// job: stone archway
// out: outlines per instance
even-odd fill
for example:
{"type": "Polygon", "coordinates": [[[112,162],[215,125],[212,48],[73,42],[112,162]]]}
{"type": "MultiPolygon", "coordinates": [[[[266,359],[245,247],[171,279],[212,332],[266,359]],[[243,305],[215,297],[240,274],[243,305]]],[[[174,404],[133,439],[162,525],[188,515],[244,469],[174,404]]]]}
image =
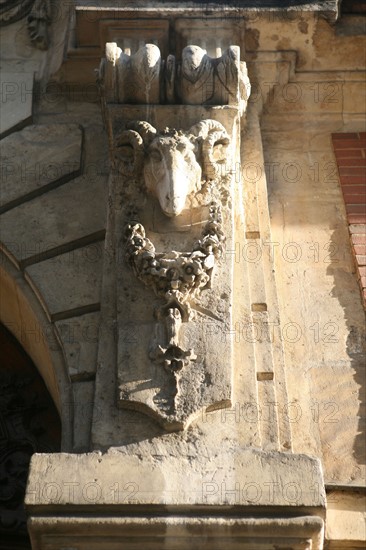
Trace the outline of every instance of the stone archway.
{"type": "Polygon", "coordinates": [[[73,442],[72,428],[73,416],[73,399],[69,377],[62,349],[53,326],[49,321],[39,300],[23,276],[12,264],[5,255],[1,255],[0,278],[0,321],[16,339],[24,351],[28,355],[39,374],[61,418],[62,430],[62,440],[61,447],[63,451],[71,450],[73,442]]]}
{"type": "Polygon", "coordinates": [[[36,452],[60,452],[61,442],[61,423],[57,410],[41,376],[30,358],[16,339],[4,325],[0,324],[0,347],[2,351],[0,363],[0,550],[26,549],[31,548],[26,526],[26,519],[23,503],[28,473],[29,464],[32,454],[36,452]]]}

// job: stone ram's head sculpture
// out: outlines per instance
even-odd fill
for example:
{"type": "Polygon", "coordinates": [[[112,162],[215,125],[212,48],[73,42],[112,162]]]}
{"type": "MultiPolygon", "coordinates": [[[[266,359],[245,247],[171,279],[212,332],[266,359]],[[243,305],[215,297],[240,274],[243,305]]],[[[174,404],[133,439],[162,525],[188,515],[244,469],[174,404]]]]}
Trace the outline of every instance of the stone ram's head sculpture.
{"type": "Polygon", "coordinates": [[[203,180],[213,179],[218,175],[220,163],[226,160],[226,149],[229,143],[229,137],[225,129],[219,122],[209,119],[193,125],[188,131],[166,129],[160,133],[152,126],[148,122],[142,121],[132,124],[117,137],[115,148],[115,154],[116,166],[122,175],[132,177],[141,176],[146,190],[157,198],[165,215],[171,217],[177,216],[183,211],[188,196],[200,189],[203,180]]]}

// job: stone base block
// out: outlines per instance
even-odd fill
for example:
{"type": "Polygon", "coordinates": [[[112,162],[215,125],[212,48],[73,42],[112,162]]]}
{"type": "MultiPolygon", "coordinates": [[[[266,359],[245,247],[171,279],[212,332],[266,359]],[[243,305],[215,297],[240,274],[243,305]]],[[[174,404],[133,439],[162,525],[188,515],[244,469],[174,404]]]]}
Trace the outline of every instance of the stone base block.
{"type": "Polygon", "coordinates": [[[305,455],[294,455],[246,448],[238,450],[230,455],[220,452],[206,460],[195,458],[188,464],[179,456],[149,456],[125,455],[126,449],[112,449],[104,454],[97,452],[85,454],[37,454],[32,457],[25,504],[29,518],[29,529],[34,550],[53,550],[62,548],[70,550],[115,550],[122,547],[126,550],[141,548],[149,550],[164,548],[175,550],[186,548],[218,550],[224,549],[322,549],[325,502],[324,484],[319,460],[305,455]]]}

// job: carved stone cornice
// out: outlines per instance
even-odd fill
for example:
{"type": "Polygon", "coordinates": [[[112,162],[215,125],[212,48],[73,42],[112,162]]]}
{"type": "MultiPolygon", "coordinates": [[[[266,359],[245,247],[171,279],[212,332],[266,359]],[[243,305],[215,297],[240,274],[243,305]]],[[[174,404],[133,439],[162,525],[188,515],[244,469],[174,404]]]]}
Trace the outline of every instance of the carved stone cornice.
{"type": "Polygon", "coordinates": [[[184,2],[177,0],[161,0],[155,1],[153,7],[149,0],[109,0],[106,6],[103,1],[90,3],[86,0],[76,0],[76,12],[89,12],[91,20],[113,18],[129,16],[135,17],[137,11],[146,16],[150,16],[158,10],[162,16],[218,17],[224,15],[233,17],[253,19],[255,17],[272,13],[279,18],[290,17],[296,17],[299,12],[314,13],[329,20],[329,22],[335,22],[339,14],[340,0],[301,0],[235,0],[234,2],[218,0],[203,1],[199,0],[192,0],[184,2]]]}

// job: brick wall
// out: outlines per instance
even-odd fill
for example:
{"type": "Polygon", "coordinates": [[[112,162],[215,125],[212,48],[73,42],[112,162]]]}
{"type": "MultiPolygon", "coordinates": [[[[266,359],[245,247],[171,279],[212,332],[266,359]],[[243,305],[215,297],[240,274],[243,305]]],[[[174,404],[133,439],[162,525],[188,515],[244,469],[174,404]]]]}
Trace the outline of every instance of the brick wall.
{"type": "Polygon", "coordinates": [[[333,145],[338,167],[339,177],[346,209],[352,247],[355,258],[357,273],[361,290],[362,298],[364,307],[366,308],[366,132],[359,133],[340,133],[332,134],[333,145]]]}

